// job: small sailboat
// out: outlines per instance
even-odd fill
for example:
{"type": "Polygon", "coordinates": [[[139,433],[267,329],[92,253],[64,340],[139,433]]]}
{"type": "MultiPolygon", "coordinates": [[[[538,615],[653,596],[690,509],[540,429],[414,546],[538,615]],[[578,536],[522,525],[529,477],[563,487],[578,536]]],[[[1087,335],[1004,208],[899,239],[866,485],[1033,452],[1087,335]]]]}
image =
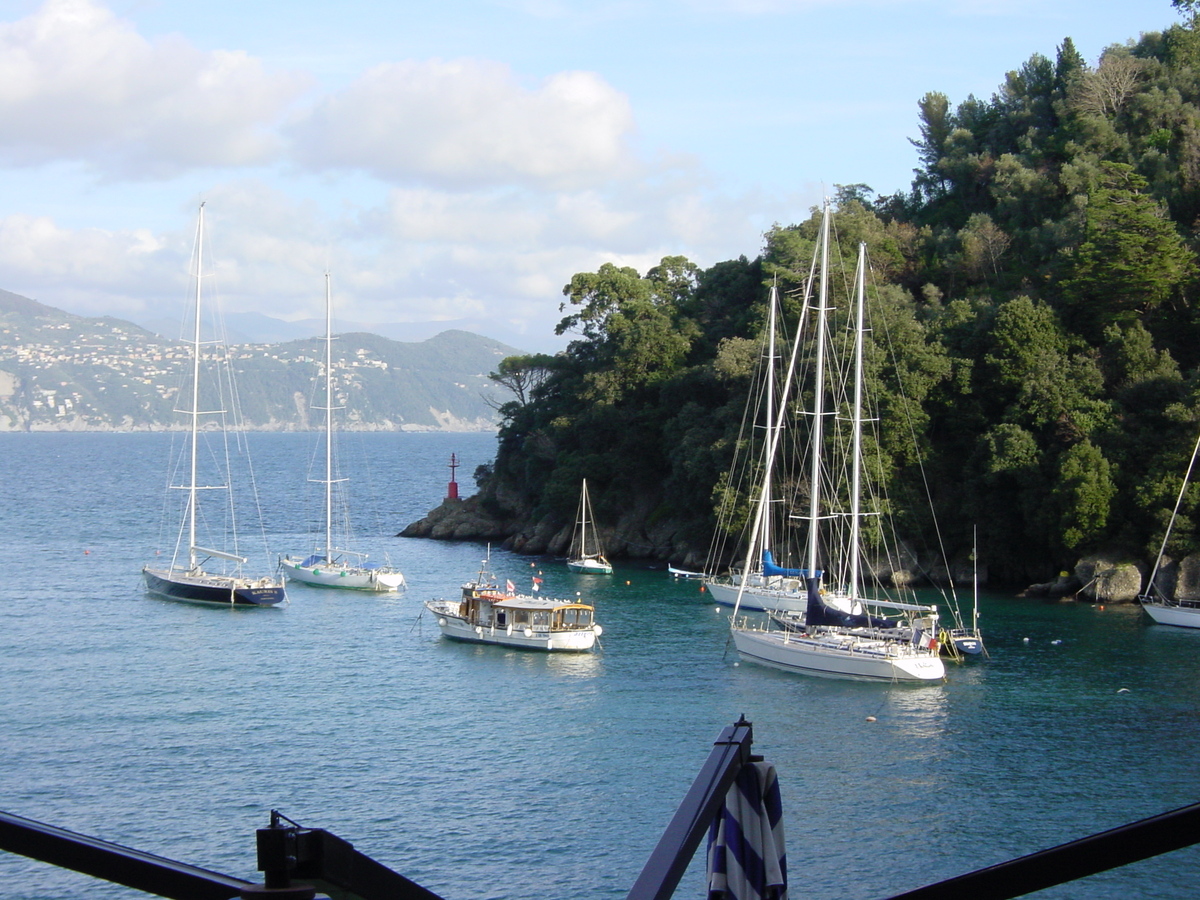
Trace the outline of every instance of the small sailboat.
{"type": "MultiPolygon", "coordinates": [[[[872,512],[863,508],[863,353],[865,293],[865,244],[859,246],[852,362],[846,418],[850,426],[845,495],[850,507],[845,515],[825,509],[822,488],[828,482],[823,431],[829,418],[824,408],[827,385],[825,369],[826,318],[830,309],[827,282],[830,210],[826,205],[821,228],[821,291],[813,314],[816,326],[811,420],[807,567],[801,574],[805,589],[804,617],[795,616],[785,625],[776,614],[757,622],[740,615],[737,602],[731,620],[731,638],[741,659],[786,671],[827,677],[890,682],[934,682],[943,680],[946,668],[939,655],[937,608],[868,596],[864,589],[862,521],[872,512]],[[829,546],[822,544],[822,526],[832,518],[846,522],[829,546]],[[900,614],[900,619],[881,615],[884,609],[900,614]]],[[[757,505],[751,534],[757,534],[768,505],[765,494],[757,505]]],[[[757,547],[750,542],[744,571],[748,571],[757,547]]],[[[750,589],[745,580],[739,586],[739,597],[750,589]]]]}
{"type": "MultiPolygon", "coordinates": [[[[196,274],[193,336],[191,342],[191,362],[190,391],[180,391],[190,397],[190,408],[181,411],[189,418],[190,431],[186,462],[188,477],[187,484],[172,486],[186,491],[185,506],[173,556],[169,566],[148,565],[142,569],[148,593],[164,599],[227,607],[268,607],[282,605],[287,599],[282,579],[274,576],[247,576],[241,571],[248,559],[237,551],[236,532],[231,535],[233,551],[199,546],[198,525],[201,514],[201,499],[219,491],[226,496],[227,508],[225,515],[214,512],[212,518],[233,523],[232,508],[233,499],[228,465],[221,466],[222,471],[212,473],[226,483],[200,484],[200,450],[201,416],[217,416],[223,424],[227,415],[221,403],[213,402],[214,409],[203,409],[201,390],[203,352],[201,307],[203,262],[204,208],[201,203],[197,224],[195,258],[196,274]]],[[[208,458],[221,458],[216,454],[204,454],[208,458]]]]}
{"type": "MultiPolygon", "coordinates": [[[[402,572],[395,567],[369,563],[367,554],[340,548],[335,541],[334,486],[344,483],[346,479],[335,477],[334,464],[334,400],[332,373],[332,309],[330,275],[326,272],[326,326],[324,372],[324,403],[325,423],[324,445],[325,467],[324,478],[318,481],[324,486],[324,544],[312,553],[302,557],[284,556],[280,561],[281,568],[287,579],[315,586],[372,592],[392,592],[400,589],[406,583],[402,572]]],[[[340,531],[349,532],[348,523],[343,521],[340,531]]]]}
{"type": "Polygon", "coordinates": [[[1198,437],[1189,462],[1145,592],[1139,599],[1143,609],[1155,623],[1190,628],[1200,628],[1200,600],[1182,600],[1169,596],[1162,590],[1157,576],[1164,560],[1171,532],[1180,511],[1200,450],[1200,437],[1198,437]]]}
{"type": "Polygon", "coordinates": [[[463,585],[460,600],[432,600],[424,602],[425,608],[436,616],[441,633],[448,638],[463,642],[492,644],[527,650],[580,652],[591,650],[604,629],[594,621],[594,607],[579,601],[548,598],[518,592],[510,580],[501,588],[487,571],[487,560],[476,579],[463,585]]]}
{"type": "Polygon", "coordinates": [[[973,576],[972,616],[970,627],[965,624],[955,601],[953,609],[956,625],[948,630],[941,637],[944,652],[954,656],[977,656],[986,654],[981,631],[979,627],[978,576],[978,559],[977,542],[973,542],[973,547],[971,557],[974,569],[973,576]]]}
{"type": "Polygon", "coordinates": [[[605,557],[593,519],[587,485],[587,480],[583,479],[579,506],[567,566],[570,571],[581,574],[611,574],[613,570],[611,565],[605,557]]]}

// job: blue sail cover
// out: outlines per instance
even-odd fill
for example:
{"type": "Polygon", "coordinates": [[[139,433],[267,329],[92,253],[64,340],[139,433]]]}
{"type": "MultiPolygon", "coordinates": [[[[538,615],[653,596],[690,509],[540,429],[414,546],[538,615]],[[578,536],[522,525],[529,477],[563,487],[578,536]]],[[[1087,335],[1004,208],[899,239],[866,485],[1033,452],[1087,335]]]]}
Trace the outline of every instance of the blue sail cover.
{"type": "Polygon", "coordinates": [[[895,628],[897,623],[885,618],[842,612],[826,605],[820,595],[820,577],[807,578],[808,600],[805,623],[807,627],[825,626],[844,627],[850,628],[856,627],[895,628]]]}
{"type": "MultiPolygon", "coordinates": [[[[787,568],[781,567],[776,564],[771,549],[764,549],[762,553],[763,575],[767,577],[775,576],[801,578],[807,578],[811,575],[807,569],[787,568]]],[[[823,574],[820,569],[815,574],[818,578],[823,574]]]]}

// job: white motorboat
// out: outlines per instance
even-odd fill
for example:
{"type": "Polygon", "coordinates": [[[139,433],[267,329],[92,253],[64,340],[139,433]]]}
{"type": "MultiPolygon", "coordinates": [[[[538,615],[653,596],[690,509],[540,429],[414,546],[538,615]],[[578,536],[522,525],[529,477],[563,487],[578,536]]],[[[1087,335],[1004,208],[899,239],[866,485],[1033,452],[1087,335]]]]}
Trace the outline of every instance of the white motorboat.
{"type": "Polygon", "coordinates": [[[511,581],[503,588],[481,579],[463,585],[461,600],[428,600],[424,607],[436,617],[441,633],[448,638],[466,642],[492,644],[522,649],[545,651],[589,651],[602,633],[602,627],[594,621],[594,607],[585,603],[517,593],[511,581]]]}

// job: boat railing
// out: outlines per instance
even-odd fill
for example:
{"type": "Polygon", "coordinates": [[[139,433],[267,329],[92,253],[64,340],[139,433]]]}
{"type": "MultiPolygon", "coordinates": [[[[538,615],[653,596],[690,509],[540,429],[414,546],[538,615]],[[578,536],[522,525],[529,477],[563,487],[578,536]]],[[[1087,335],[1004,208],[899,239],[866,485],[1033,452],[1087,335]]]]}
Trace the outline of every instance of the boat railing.
{"type": "MultiPolygon", "coordinates": [[[[272,809],[269,827],[257,830],[257,861],[265,883],[258,884],[0,811],[0,849],[173,900],[253,900],[270,897],[291,900],[319,900],[331,894],[345,900],[441,900],[438,895],[390,869],[326,830],[303,828],[272,809]]],[[[1200,802],[1031,854],[890,896],[887,900],[951,900],[962,896],[984,900],[1009,900],[1200,843],[1200,802]]],[[[752,756],[752,725],[743,718],[723,730],[628,894],[626,900],[670,900],[706,833],[722,810],[727,793],[742,769],[759,758],[752,756]]]]}

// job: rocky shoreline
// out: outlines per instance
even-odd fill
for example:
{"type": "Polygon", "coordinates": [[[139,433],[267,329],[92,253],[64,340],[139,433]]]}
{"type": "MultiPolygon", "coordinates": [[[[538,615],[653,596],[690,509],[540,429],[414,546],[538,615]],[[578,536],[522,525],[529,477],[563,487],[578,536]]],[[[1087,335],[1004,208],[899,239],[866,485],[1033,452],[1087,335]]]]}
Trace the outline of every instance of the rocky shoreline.
{"type": "MultiPolygon", "coordinates": [[[[462,499],[447,499],[423,518],[405,527],[398,536],[440,540],[492,542],[514,552],[531,555],[566,555],[571,540],[572,524],[547,518],[531,523],[528,513],[498,514],[492,510],[504,509],[507,504],[484,501],[477,495],[462,499]]],[[[1029,585],[1020,595],[1118,604],[1135,602],[1146,591],[1152,565],[1099,554],[1081,558],[1072,572],[1064,572],[1050,582],[1029,585]]],[[[612,529],[604,529],[603,538],[607,553],[614,558],[651,559],[694,570],[704,569],[705,557],[680,539],[679,528],[667,520],[650,525],[650,509],[630,509],[612,529]]],[[[1200,553],[1177,560],[1164,560],[1155,577],[1158,592],[1164,597],[1185,600],[1200,600],[1200,553]]],[[[969,584],[975,573],[967,563],[923,569],[910,552],[903,571],[887,572],[876,569],[872,574],[881,580],[913,585],[923,582],[969,584]]],[[[979,571],[980,584],[987,584],[986,567],[979,571]]]]}
{"type": "MultiPolygon", "coordinates": [[[[451,540],[492,541],[513,552],[531,555],[566,555],[570,545],[574,524],[548,517],[532,522],[529,513],[496,514],[492,510],[505,508],[506,504],[483,502],[478,494],[464,499],[447,499],[423,518],[407,526],[398,536],[451,540]]],[[[650,559],[691,568],[703,567],[704,557],[682,540],[680,525],[665,519],[654,521],[648,501],[625,512],[613,528],[602,528],[602,539],[607,555],[613,558],[650,559]]]]}
{"type": "MultiPolygon", "coordinates": [[[[1115,603],[1132,603],[1149,590],[1152,565],[1099,554],[1082,558],[1076,565],[1073,572],[1064,572],[1050,582],[1031,585],[1023,592],[1022,596],[1086,600],[1090,602],[1115,603]]],[[[1192,554],[1180,560],[1164,559],[1154,576],[1156,594],[1166,599],[1183,600],[1200,600],[1200,554],[1192,554]]]]}

